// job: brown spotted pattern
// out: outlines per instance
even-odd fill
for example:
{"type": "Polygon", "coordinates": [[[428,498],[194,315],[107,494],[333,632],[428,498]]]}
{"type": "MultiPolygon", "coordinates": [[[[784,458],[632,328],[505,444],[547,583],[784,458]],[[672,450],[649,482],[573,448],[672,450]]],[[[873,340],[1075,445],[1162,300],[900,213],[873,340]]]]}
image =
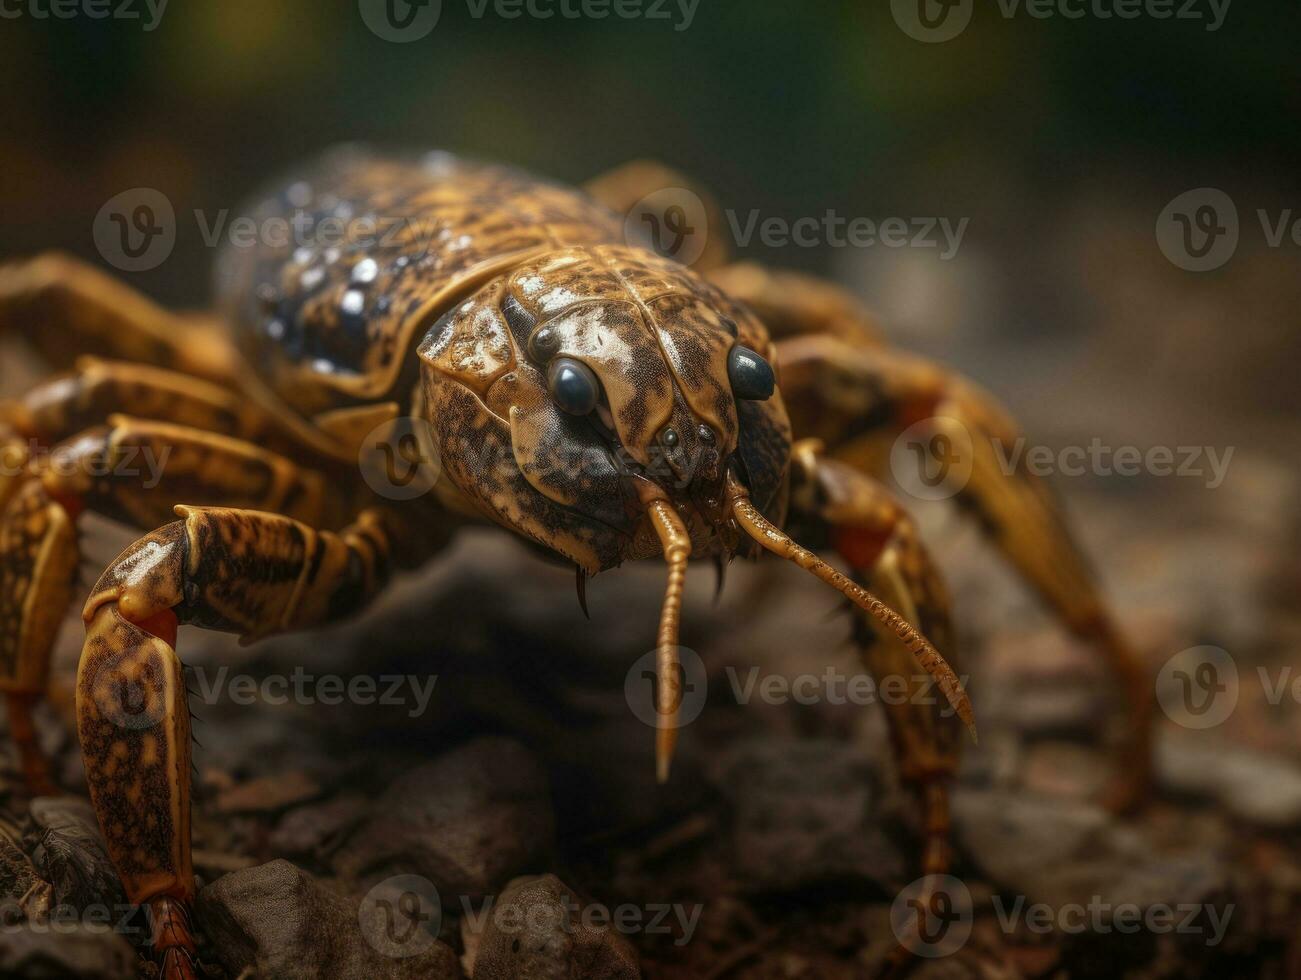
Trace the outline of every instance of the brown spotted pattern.
{"type": "Polygon", "coordinates": [[[18,489],[0,519],[0,610],[0,689],[42,691],[47,677],[49,653],[72,599],[79,553],[73,522],[63,507],[51,500],[40,482],[28,481],[18,489]]]}
{"type": "MultiPolygon", "coordinates": [[[[684,268],[652,254],[616,245],[567,249],[530,260],[458,304],[429,330],[418,351],[425,366],[425,401],[440,442],[444,467],[458,488],[499,521],[572,558],[577,552],[572,538],[579,524],[600,535],[601,569],[646,552],[629,537],[640,510],[630,498],[621,463],[635,463],[645,475],[682,496],[718,494],[726,462],[735,456],[747,470],[761,508],[779,507],[791,436],[780,396],[761,404],[735,402],[727,378],[727,354],[737,342],[771,355],[769,339],[753,316],[684,268]],[[546,387],[545,366],[555,357],[572,358],[592,369],[612,432],[591,419],[570,417],[556,408],[546,387]],[[562,521],[555,513],[556,504],[574,513],[562,521]],[[520,492],[546,500],[512,500],[520,492]],[[556,548],[560,527],[570,542],[556,548]],[[741,427],[737,413],[744,413],[750,425],[741,427]]],[[[590,540],[579,563],[593,571],[590,540]]],[[[710,541],[700,554],[711,554],[718,544],[710,541]]]]}
{"type": "Polygon", "coordinates": [[[79,734],[91,797],[113,862],[132,901],[139,902],[165,891],[187,899],[193,896],[193,873],[190,861],[189,791],[191,743],[188,706],[181,665],[170,645],[122,617],[116,605],[102,606],[87,623],[87,638],[78,672],[77,697],[79,734]]]}
{"type": "Polygon", "coordinates": [[[51,490],[64,497],[75,497],[99,513],[138,527],[155,527],[169,519],[176,502],[211,503],[277,512],[316,524],[329,523],[337,527],[345,518],[347,503],[337,491],[331,491],[324,476],[250,443],[186,427],[115,416],[111,426],[91,429],[63,444],[36,471],[51,490]]]}
{"type": "Polygon", "coordinates": [[[304,628],[349,614],[385,584],[388,544],[379,516],[367,514],[342,535],[316,531],[281,516],[234,510],[178,508],[184,518],[132,544],[104,574],[84,610],[87,638],[79,669],[77,690],[79,730],[91,793],[110,853],[132,900],[139,902],[165,892],[188,900],[194,895],[189,850],[190,717],[181,668],[171,644],[141,627],[170,612],[186,623],[236,632],[250,640],[277,630],[304,628]]]}

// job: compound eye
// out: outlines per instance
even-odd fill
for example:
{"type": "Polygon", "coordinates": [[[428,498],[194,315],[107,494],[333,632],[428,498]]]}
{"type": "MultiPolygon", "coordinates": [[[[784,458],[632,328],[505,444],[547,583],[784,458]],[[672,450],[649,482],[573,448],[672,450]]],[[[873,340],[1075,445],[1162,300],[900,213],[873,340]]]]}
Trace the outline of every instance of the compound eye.
{"type": "Polygon", "coordinates": [[[548,384],[552,397],[560,409],[570,414],[580,416],[589,414],[597,405],[600,391],[598,379],[588,366],[577,360],[565,357],[553,360],[548,368],[548,384]]]}
{"type": "Polygon", "coordinates": [[[775,391],[775,377],[771,366],[757,353],[745,347],[738,345],[731,350],[728,360],[728,372],[730,382],[735,398],[745,400],[767,400],[775,391]]]}

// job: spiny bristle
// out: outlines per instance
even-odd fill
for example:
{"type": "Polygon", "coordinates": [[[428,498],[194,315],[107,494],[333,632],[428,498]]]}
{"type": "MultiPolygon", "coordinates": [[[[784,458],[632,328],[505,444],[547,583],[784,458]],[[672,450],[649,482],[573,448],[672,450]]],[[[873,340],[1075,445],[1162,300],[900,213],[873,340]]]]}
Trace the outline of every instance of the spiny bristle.
{"type": "Polygon", "coordinates": [[[732,513],[743,530],[765,549],[799,566],[839,591],[867,613],[890,629],[924,669],[932,676],[953,709],[966,726],[973,740],[977,740],[974,716],[969,699],[957,676],[947,662],[924,636],[901,616],[870,592],[794,541],[760,514],[742,487],[734,481],[728,481],[732,513]]]}

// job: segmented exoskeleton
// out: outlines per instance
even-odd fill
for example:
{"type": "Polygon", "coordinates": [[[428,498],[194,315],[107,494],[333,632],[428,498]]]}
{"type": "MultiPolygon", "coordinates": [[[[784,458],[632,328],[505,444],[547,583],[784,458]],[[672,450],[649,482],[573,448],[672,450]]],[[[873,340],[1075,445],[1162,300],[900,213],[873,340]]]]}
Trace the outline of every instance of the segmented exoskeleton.
{"type": "Polygon", "coordinates": [[[30,721],[31,702],[46,689],[49,650],[73,589],[77,518],[88,509],[151,531],[109,566],[84,607],[87,636],[76,688],[79,728],[91,798],[128,897],[154,911],[165,977],[192,977],[189,718],[175,640],[179,622],[256,637],[335,621],[366,605],[395,570],[428,561],[463,525],[492,522],[578,568],[579,580],[631,560],[663,556],[669,572],[656,649],[661,688],[657,775],[668,779],[681,685],[674,661],[687,560],[772,552],[808,570],[859,607],[855,636],[868,670],[921,685],[936,679],[953,713],[907,699],[887,706],[901,776],[923,801],[926,873],[949,866],[947,782],[954,769],[960,723],[973,724],[969,702],[947,660],[956,656],[945,587],[906,513],[875,478],[896,434],[923,419],[962,426],[970,435],[970,478],[954,492],[1073,632],[1098,644],[1124,678],[1131,711],[1126,770],[1115,801],[1131,804],[1146,783],[1148,687],[1139,663],[1120,640],[1047,489],[1027,471],[1004,472],[990,440],[1014,441],[1014,426],[985,394],[940,367],[885,348],[867,316],[845,292],[805,276],[727,263],[715,237],[692,269],[625,239],[622,213],[648,193],[682,180],[638,164],[595,182],[586,194],[503,167],[465,162],[443,154],[400,160],[347,149],[284,184],[251,211],[260,227],[291,226],[296,234],[226,251],[219,266],[216,315],[178,317],[77,261],[53,255],[0,269],[0,328],[24,334],[64,374],[3,407],[0,436],[9,459],[31,459],[0,477],[0,682],[31,787],[48,783],[30,721]],[[406,416],[427,422],[443,469],[429,492],[406,501],[375,491],[356,466],[373,433],[406,416]],[[112,462],[145,450],[167,460],[154,487],[112,462]],[[815,551],[835,553],[851,574],[835,571],[815,551]]]}

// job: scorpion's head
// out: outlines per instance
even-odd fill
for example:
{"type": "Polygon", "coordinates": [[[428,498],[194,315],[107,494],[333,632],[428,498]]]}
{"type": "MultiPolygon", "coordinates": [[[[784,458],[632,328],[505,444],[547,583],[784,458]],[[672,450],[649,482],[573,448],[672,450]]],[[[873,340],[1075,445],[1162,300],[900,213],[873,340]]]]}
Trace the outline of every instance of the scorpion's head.
{"type": "Polygon", "coordinates": [[[779,519],[790,446],[789,424],[776,384],[770,340],[755,317],[687,269],[640,250],[607,246],[554,252],[489,283],[434,324],[421,346],[428,413],[437,436],[445,474],[457,489],[493,518],[592,573],[663,552],[653,511],[669,509],[679,520],[696,556],[731,555],[739,539],[727,512],[727,477],[746,488],[759,508],[779,519]]]}
{"type": "MultiPolygon", "coordinates": [[[[687,558],[713,555],[724,561],[752,537],[768,548],[794,546],[774,525],[781,521],[790,453],[790,426],[776,385],[772,345],[756,317],[683,267],[638,249],[602,246],[553,252],[489,283],[434,324],[420,347],[427,412],[438,439],[444,473],[462,497],[498,522],[577,564],[581,575],[661,553],[671,565],[658,643],[661,683],[676,691],[677,626],[687,558]]],[[[660,774],[666,769],[674,726],[660,729],[660,774]]]]}

